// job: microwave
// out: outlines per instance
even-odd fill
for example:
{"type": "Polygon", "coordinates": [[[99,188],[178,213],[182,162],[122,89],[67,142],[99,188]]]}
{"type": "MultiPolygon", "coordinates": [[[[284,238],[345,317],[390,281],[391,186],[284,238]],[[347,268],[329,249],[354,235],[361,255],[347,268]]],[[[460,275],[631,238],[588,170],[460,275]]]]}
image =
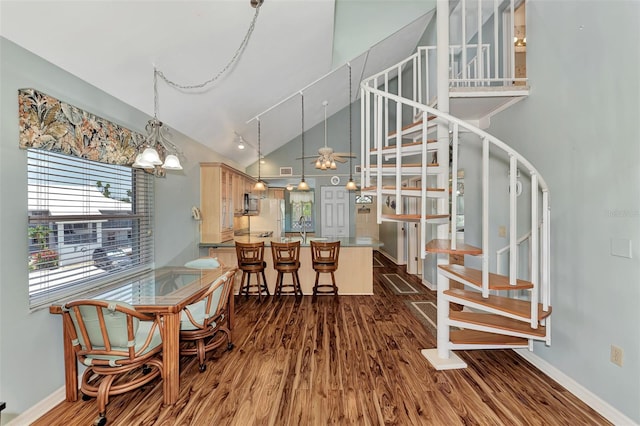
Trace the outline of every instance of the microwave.
{"type": "Polygon", "coordinates": [[[245,193],[243,199],[244,199],[243,212],[244,215],[259,215],[259,196],[249,193],[245,193]]]}

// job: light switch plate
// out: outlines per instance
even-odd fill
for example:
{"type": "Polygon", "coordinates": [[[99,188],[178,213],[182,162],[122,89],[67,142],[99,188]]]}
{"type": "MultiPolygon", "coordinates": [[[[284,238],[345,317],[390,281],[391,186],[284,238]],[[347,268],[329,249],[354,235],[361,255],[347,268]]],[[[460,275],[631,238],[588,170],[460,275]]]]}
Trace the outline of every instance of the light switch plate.
{"type": "Polygon", "coordinates": [[[630,239],[622,238],[611,238],[611,255],[616,256],[627,258],[632,258],[632,244],[630,239]]]}

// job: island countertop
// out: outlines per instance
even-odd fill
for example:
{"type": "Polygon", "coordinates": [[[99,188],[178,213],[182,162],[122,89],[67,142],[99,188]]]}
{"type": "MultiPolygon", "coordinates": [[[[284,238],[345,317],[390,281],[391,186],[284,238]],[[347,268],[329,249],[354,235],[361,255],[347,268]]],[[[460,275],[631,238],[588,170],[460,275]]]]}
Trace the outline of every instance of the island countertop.
{"type": "MultiPolygon", "coordinates": [[[[346,295],[368,295],[373,294],[373,251],[383,244],[377,240],[369,238],[330,238],[316,237],[312,236],[307,238],[306,243],[301,243],[299,278],[303,294],[310,295],[313,291],[316,274],[312,267],[312,259],[310,245],[310,241],[340,241],[341,245],[338,270],[334,273],[339,290],[339,294],[346,295]]],[[[201,243],[200,248],[208,248],[209,256],[216,257],[225,265],[237,265],[235,242],[264,242],[266,247],[270,247],[272,241],[284,241],[285,238],[261,237],[253,235],[236,236],[234,240],[218,243],[201,243]]],[[[277,277],[273,264],[271,249],[267,248],[264,254],[266,281],[271,294],[274,294],[277,277]]],[[[287,237],[288,241],[300,241],[300,236],[287,237]]],[[[235,293],[239,291],[240,277],[236,281],[235,293]]],[[[325,281],[328,277],[322,276],[321,282],[325,281]]],[[[291,277],[287,277],[288,282],[291,277]]]]}
{"type": "Polygon", "coordinates": [[[329,242],[340,241],[342,247],[371,247],[375,249],[382,246],[383,243],[375,239],[368,237],[321,237],[311,236],[307,237],[306,242],[302,242],[302,237],[296,236],[282,238],[270,236],[271,237],[260,237],[256,235],[243,235],[241,236],[235,236],[234,239],[218,243],[200,243],[198,247],[205,248],[214,248],[235,247],[235,242],[247,243],[264,242],[266,247],[270,247],[272,241],[281,242],[300,241],[302,247],[306,247],[310,246],[310,241],[316,241],[329,242]]]}

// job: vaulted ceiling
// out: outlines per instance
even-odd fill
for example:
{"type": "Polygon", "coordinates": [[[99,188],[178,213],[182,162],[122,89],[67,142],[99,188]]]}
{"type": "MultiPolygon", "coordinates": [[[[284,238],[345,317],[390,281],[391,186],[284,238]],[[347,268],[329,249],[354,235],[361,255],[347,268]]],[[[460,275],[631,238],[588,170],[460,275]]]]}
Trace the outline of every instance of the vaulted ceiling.
{"type": "MultiPolygon", "coordinates": [[[[255,116],[261,115],[262,152],[267,154],[299,135],[301,130],[300,91],[305,93],[305,128],[310,128],[324,118],[323,100],[329,100],[328,115],[346,107],[348,100],[348,83],[346,61],[352,64],[353,86],[352,99],[356,99],[360,80],[393,64],[412,53],[432,16],[436,1],[384,0],[265,0],[248,44],[237,63],[207,88],[194,91],[178,91],[160,80],[158,84],[159,102],[158,118],[171,127],[240,164],[247,165],[255,161],[255,151],[237,150],[234,132],[240,134],[252,145],[257,145],[255,116]]],[[[19,1],[3,0],[0,4],[0,34],[25,48],[121,100],[151,115],[154,111],[153,90],[153,67],[157,67],[168,79],[184,85],[201,83],[217,75],[233,57],[247,31],[256,11],[247,0],[167,1],[111,1],[105,0],[71,1],[19,1]]]]}

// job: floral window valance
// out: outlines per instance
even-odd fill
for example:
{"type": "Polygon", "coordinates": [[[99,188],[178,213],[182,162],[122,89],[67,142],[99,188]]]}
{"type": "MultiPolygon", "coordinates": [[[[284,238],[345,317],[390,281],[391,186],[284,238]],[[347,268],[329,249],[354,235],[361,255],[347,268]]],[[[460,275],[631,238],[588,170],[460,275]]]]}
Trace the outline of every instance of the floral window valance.
{"type": "Polygon", "coordinates": [[[138,147],[144,143],[144,136],[33,89],[19,89],[19,117],[20,135],[19,146],[23,149],[33,148],[57,152],[104,163],[129,166],[134,163],[138,151],[138,147]]]}

